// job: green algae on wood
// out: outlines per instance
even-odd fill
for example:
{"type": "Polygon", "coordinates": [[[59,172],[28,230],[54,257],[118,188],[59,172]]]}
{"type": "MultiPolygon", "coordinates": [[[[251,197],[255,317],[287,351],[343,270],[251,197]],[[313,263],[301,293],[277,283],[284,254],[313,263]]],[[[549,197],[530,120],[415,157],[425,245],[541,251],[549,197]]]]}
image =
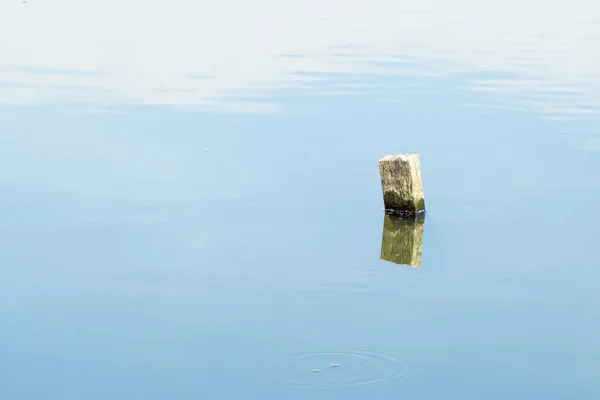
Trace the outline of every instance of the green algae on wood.
{"type": "Polygon", "coordinates": [[[423,189],[420,167],[420,160],[418,154],[401,154],[397,155],[389,155],[379,160],[379,165],[385,210],[414,213],[420,212],[425,210],[424,194],[423,189]]]}

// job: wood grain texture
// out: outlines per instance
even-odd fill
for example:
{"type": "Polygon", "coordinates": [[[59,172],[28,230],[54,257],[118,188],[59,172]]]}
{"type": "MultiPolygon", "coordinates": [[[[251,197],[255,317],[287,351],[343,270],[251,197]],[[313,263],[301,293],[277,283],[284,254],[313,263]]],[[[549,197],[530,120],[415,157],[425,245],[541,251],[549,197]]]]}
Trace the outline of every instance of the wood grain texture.
{"type": "Polygon", "coordinates": [[[408,212],[420,212],[425,210],[424,194],[423,189],[420,167],[420,160],[418,154],[402,154],[398,155],[389,155],[379,160],[379,165],[385,209],[388,210],[408,212]]]}

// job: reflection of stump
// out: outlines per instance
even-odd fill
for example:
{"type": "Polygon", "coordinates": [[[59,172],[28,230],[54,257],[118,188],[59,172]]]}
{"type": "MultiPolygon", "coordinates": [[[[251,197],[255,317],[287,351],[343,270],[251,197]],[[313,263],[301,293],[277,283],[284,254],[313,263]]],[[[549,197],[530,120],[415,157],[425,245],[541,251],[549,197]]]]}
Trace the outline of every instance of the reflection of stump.
{"type": "Polygon", "coordinates": [[[425,217],[423,213],[408,215],[392,215],[386,214],[384,220],[383,232],[380,259],[397,264],[402,264],[414,267],[420,267],[421,263],[422,248],[425,217]]]}

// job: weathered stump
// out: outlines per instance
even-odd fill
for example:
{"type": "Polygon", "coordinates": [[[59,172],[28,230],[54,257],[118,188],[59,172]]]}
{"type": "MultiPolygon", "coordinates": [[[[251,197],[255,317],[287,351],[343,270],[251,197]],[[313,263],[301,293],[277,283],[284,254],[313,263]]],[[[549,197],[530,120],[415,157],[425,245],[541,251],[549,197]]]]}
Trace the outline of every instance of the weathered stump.
{"type": "Polygon", "coordinates": [[[421,262],[425,213],[418,213],[407,215],[385,215],[384,220],[380,258],[391,263],[407,265],[413,267],[420,268],[421,262]]]}
{"type": "Polygon", "coordinates": [[[420,167],[419,154],[402,154],[400,155],[389,155],[379,160],[379,165],[385,210],[405,212],[413,213],[420,212],[425,210],[424,196],[420,167]]]}

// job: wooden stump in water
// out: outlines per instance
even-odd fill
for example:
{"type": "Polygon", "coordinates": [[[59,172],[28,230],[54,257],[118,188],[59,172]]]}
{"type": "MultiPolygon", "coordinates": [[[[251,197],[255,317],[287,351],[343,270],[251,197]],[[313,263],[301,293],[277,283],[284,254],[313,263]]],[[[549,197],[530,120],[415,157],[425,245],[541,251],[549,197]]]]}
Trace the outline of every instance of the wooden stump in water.
{"type": "Polygon", "coordinates": [[[385,209],[392,211],[406,212],[413,213],[420,212],[425,210],[424,196],[420,167],[419,154],[401,154],[399,155],[389,155],[379,160],[379,165],[385,209]]]}
{"type": "Polygon", "coordinates": [[[397,264],[401,264],[419,268],[421,264],[425,214],[421,213],[406,215],[385,215],[384,220],[380,259],[397,264]]]}

